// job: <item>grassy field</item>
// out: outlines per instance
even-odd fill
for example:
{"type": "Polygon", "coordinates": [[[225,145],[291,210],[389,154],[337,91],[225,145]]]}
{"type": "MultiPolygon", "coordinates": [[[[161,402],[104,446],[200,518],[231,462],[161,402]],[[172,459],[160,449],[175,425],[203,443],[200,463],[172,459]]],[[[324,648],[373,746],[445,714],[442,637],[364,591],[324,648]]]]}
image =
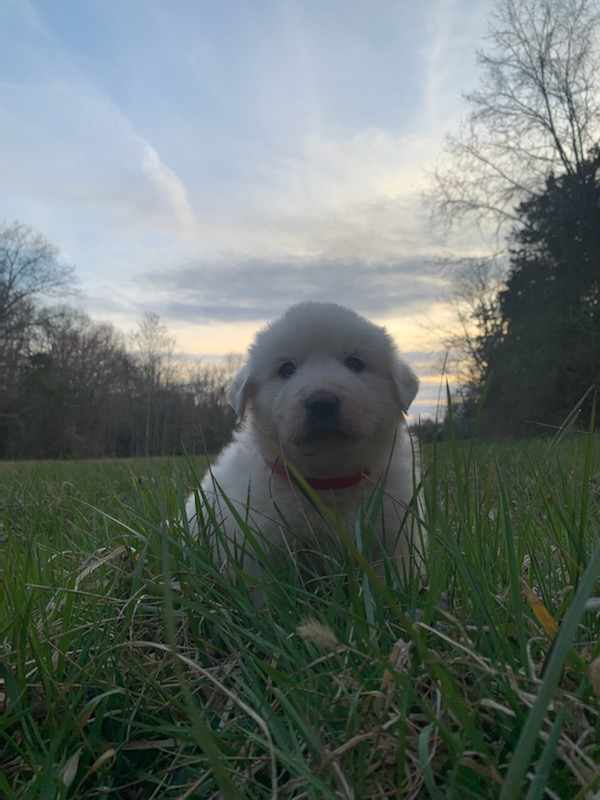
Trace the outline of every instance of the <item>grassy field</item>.
{"type": "Polygon", "coordinates": [[[257,609],[243,572],[226,579],[213,569],[208,545],[192,541],[186,523],[171,523],[204,465],[184,460],[0,464],[0,797],[9,798],[316,798],[593,798],[600,790],[600,619],[594,598],[600,596],[600,440],[582,434],[566,441],[492,445],[448,444],[426,451],[425,512],[422,524],[429,537],[427,586],[414,579],[401,584],[391,569],[383,584],[365,571],[361,552],[369,527],[360,525],[322,578],[290,561],[268,567],[262,591],[265,605],[257,609]]]}

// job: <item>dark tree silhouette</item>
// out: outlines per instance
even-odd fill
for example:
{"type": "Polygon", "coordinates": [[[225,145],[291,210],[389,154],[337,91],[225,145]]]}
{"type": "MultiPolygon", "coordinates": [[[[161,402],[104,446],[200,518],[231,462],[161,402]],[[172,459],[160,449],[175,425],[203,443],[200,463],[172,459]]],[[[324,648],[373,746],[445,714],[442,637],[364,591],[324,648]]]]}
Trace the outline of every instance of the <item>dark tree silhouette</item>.
{"type": "Polygon", "coordinates": [[[519,204],[516,212],[520,222],[513,232],[509,271],[504,288],[498,292],[496,331],[494,337],[478,339],[478,358],[484,365],[480,377],[477,410],[483,432],[498,434],[536,433],[536,426],[558,426],[588,390],[600,382],[600,148],[594,148],[590,157],[581,164],[577,174],[549,175],[543,192],[519,204]]]}
{"type": "Polygon", "coordinates": [[[124,336],[110,325],[94,322],[85,314],[66,306],[48,307],[40,304],[46,298],[71,291],[74,271],[60,260],[58,249],[29,228],[18,223],[0,228],[0,457],[20,458],[47,457],[126,456],[211,452],[220,449],[232,432],[234,417],[226,402],[226,387],[232,372],[226,365],[195,365],[193,370],[175,358],[173,341],[155,313],[144,316],[129,350],[124,336]]]}
{"type": "Polygon", "coordinates": [[[514,209],[519,202],[543,192],[544,182],[551,171],[576,176],[600,136],[600,5],[597,0],[498,0],[491,15],[486,48],[477,53],[482,76],[478,88],[465,96],[470,110],[459,132],[448,137],[444,164],[436,173],[429,197],[434,207],[449,224],[465,218],[510,225],[518,219],[514,209]]]}

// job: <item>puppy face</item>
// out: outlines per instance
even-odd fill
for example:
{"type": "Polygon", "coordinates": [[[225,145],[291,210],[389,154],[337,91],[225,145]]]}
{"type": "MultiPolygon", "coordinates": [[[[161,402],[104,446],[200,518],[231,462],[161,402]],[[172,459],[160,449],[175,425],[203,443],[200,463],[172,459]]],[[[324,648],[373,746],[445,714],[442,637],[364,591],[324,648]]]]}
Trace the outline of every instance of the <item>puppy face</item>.
{"type": "Polygon", "coordinates": [[[232,397],[239,415],[243,415],[246,404],[250,405],[251,421],[265,458],[272,459],[281,454],[305,473],[315,477],[336,474],[346,474],[369,467],[370,462],[383,450],[391,448],[395,428],[415,396],[418,381],[408,366],[401,361],[391,340],[385,331],[349,310],[333,304],[305,303],[291,308],[285,315],[259,334],[251,348],[247,365],[234,382],[232,397]]]}

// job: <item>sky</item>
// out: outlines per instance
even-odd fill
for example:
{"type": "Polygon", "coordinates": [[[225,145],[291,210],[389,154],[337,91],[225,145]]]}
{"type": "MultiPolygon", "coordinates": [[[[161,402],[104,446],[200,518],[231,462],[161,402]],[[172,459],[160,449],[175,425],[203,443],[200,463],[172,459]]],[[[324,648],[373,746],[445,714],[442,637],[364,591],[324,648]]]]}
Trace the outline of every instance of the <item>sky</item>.
{"type": "Polygon", "coordinates": [[[480,249],[473,232],[456,232],[451,239],[435,227],[422,200],[432,170],[442,157],[444,136],[456,129],[467,108],[461,94],[477,85],[476,49],[483,44],[491,0],[376,0],[234,1],[148,0],[0,0],[0,222],[23,221],[45,235],[76,268],[79,295],[70,301],[97,318],[131,331],[146,310],[158,312],[184,353],[206,358],[245,350],[257,329],[296,301],[318,299],[341,302],[386,326],[423,381],[412,415],[431,413],[439,391],[440,329],[452,325],[447,276],[438,267],[439,255],[480,249]]]}

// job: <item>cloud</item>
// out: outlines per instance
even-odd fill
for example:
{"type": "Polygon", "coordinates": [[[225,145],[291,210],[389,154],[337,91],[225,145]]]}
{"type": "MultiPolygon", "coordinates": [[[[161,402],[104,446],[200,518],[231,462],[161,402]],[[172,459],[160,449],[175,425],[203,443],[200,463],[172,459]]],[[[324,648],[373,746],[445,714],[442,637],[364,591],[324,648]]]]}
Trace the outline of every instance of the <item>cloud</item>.
{"type": "MultiPolygon", "coordinates": [[[[77,298],[78,304],[85,312],[92,315],[106,318],[108,316],[115,319],[119,317],[130,318],[134,309],[131,302],[126,298],[121,297],[119,292],[113,287],[102,286],[93,293],[86,292],[80,293],[77,298]]],[[[139,314],[144,313],[140,309],[139,314]]]]}
{"type": "Polygon", "coordinates": [[[479,0],[468,5],[460,0],[430,0],[431,7],[428,14],[428,44],[424,51],[425,78],[423,95],[424,117],[424,130],[437,131],[438,135],[447,133],[454,129],[465,110],[465,104],[460,102],[460,94],[473,88],[478,78],[476,59],[476,44],[482,41],[493,0],[479,0]]]}
{"type": "Polygon", "coordinates": [[[128,261],[144,236],[151,247],[160,235],[185,235],[195,222],[186,186],[171,165],[172,151],[167,156],[153,140],[154,131],[141,137],[139,122],[128,115],[101,82],[95,82],[86,69],[88,62],[64,46],[60,28],[53,30],[31,2],[11,0],[2,42],[2,78],[0,82],[0,166],[5,203],[0,198],[0,216],[16,216],[41,229],[51,239],[62,247],[84,272],[97,260],[104,272],[120,266],[111,264],[115,243],[127,241],[128,261]]]}
{"type": "Polygon", "coordinates": [[[11,192],[18,204],[21,196],[31,198],[51,216],[60,219],[71,209],[79,225],[109,226],[117,235],[134,225],[150,230],[160,228],[184,232],[193,224],[193,215],[183,183],[163,161],[153,145],[139,136],[131,123],[109,100],[73,76],[64,79],[40,80],[36,85],[3,84],[1,94],[10,113],[4,114],[0,140],[11,158],[1,159],[4,189],[11,192]],[[46,121],[42,132],[37,123],[40,114],[46,121]]]}
{"type": "Polygon", "coordinates": [[[183,231],[192,229],[195,222],[195,216],[190,204],[187,191],[183,182],[174,171],[164,164],[155,148],[145,140],[139,138],[141,149],[141,165],[143,173],[163,198],[166,207],[172,210],[175,220],[183,231]]]}
{"type": "Polygon", "coordinates": [[[425,307],[439,298],[445,288],[445,282],[432,262],[422,259],[399,260],[382,263],[355,260],[295,258],[288,257],[276,260],[241,259],[234,263],[206,262],[193,263],[167,271],[147,272],[139,276],[138,285],[143,286],[162,313],[172,320],[200,323],[215,321],[223,322],[260,321],[275,317],[291,304],[305,300],[328,300],[351,306],[368,315],[384,315],[401,310],[405,312],[425,307]]]}
{"type": "Polygon", "coordinates": [[[387,198],[416,195],[423,186],[424,173],[422,165],[434,156],[436,142],[423,136],[393,134],[373,126],[345,136],[307,134],[299,145],[295,155],[273,160],[266,198],[283,212],[294,213],[301,209],[317,209],[334,211],[339,208],[364,203],[366,199],[387,198]]]}

